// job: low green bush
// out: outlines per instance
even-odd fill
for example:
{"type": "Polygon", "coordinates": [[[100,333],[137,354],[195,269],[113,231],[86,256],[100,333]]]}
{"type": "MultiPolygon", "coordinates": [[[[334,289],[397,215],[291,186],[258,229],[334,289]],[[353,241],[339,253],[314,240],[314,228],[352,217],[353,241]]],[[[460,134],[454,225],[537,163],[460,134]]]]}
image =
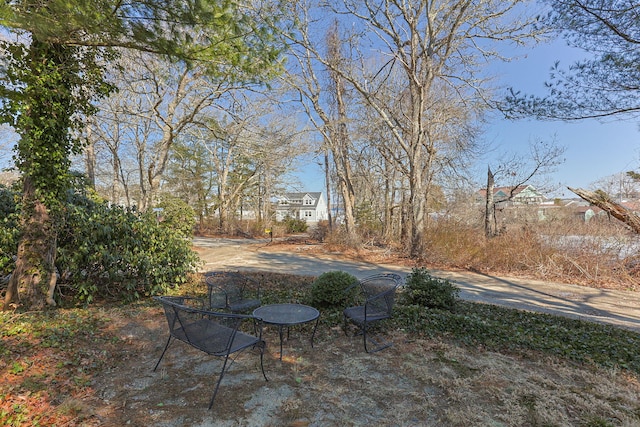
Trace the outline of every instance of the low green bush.
{"type": "Polygon", "coordinates": [[[282,223],[284,224],[287,233],[303,233],[307,231],[308,227],[307,222],[301,219],[296,219],[288,216],[283,219],[282,223]]]}
{"type": "Polygon", "coordinates": [[[425,268],[414,268],[411,273],[407,276],[404,296],[406,305],[416,305],[431,308],[451,309],[455,304],[460,290],[448,280],[432,276],[425,268]]]}
{"type": "Polygon", "coordinates": [[[165,228],[170,228],[175,230],[185,237],[190,238],[194,233],[196,218],[195,211],[188,204],[178,197],[166,194],[160,195],[160,201],[156,204],[155,209],[157,215],[165,228]]]}
{"type": "Polygon", "coordinates": [[[357,291],[355,286],[348,291],[346,290],[357,282],[356,277],[348,273],[340,271],[333,271],[321,274],[314,282],[311,288],[311,293],[310,297],[312,305],[321,308],[346,307],[349,302],[352,301],[357,291]]]}
{"type": "Polygon", "coordinates": [[[529,357],[538,352],[585,364],[595,364],[606,368],[627,369],[640,374],[640,355],[637,350],[640,345],[640,334],[618,327],[543,313],[538,313],[502,307],[490,304],[478,303],[460,300],[452,310],[437,309],[427,310],[418,305],[399,305],[395,308],[393,321],[396,327],[412,335],[439,339],[446,338],[473,348],[482,348],[487,351],[492,351],[529,357]]]}

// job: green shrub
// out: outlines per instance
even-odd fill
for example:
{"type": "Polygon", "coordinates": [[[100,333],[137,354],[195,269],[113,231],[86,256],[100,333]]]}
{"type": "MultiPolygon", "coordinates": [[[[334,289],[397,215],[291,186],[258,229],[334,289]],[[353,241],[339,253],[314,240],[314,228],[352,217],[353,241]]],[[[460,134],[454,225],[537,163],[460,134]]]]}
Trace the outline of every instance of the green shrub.
{"type": "Polygon", "coordinates": [[[407,276],[405,291],[405,302],[409,305],[417,305],[432,308],[450,309],[454,306],[460,290],[448,280],[431,276],[429,272],[423,268],[414,268],[411,273],[407,276]]]}
{"type": "Polygon", "coordinates": [[[340,271],[333,271],[324,273],[317,277],[311,288],[311,304],[320,308],[329,308],[339,306],[346,307],[349,302],[352,301],[357,291],[356,287],[351,288],[350,292],[345,290],[357,282],[357,278],[348,273],[340,271]]]}
{"type": "Polygon", "coordinates": [[[58,239],[58,253],[56,264],[61,274],[59,284],[67,303],[89,302],[105,298],[126,301],[131,301],[147,296],[162,293],[186,281],[190,273],[195,272],[200,261],[198,256],[191,248],[191,241],[183,235],[184,230],[175,229],[158,222],[155,213],[151,212],[143,214],[120,206],[109,206],[95,196],[79,191],[72,194],[65,208],[64,226],[60,229],[58,239]]]}
{"type": "Polygon", "coordinates": [[[16,203],[17,193],[14,191],[0,184],[0,279],[13,271],[15,264],[13,257],[16,255],[19,235],[20,234],[18,213],[16,203]]]}
{"type": "Polygon", "coordinates": [[[177,231],[185,237],[192,237],[194,231],[196,220],[195,211],[188,204],[178,197],[166,194],[161,194],[159,203],[155,206],[157,214],[163,227],[167,228],[171,228],[177,231]]]}
{"type": "Polygon", "coordinates": [[[288,216],[281,221],[285,226],[287,233],[303,233],[307,231],[308,225],[305,220],[300,219],[296,219],[288,216]]]}

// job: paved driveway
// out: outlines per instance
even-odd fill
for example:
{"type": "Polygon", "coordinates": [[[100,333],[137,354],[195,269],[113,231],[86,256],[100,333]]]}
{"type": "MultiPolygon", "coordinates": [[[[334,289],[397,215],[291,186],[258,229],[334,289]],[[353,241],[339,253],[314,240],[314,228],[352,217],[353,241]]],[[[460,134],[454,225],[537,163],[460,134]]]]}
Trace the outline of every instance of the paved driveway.
{"type": "MultiPolygon", "coordinates": [[[[582,286],[506,277],[498,277],[466,272],[457,272],[430,270],[433,275],[449,279],[461,289],[460,297],[466,300],[495,304],[508,307],[555,314],[592,321],[616,325],[640,332],[640,293],[589,288],[582,286]]],[[[268,247],[268,240],[198,238],[193,239],[194,246],[205,263],[203,267],[204,271],[227,269],[249,271],[265,271],[315,276],[328,271],[345,271],[359,278],[380,272],[393,271],[405,276],[411,271],[405,266],[384,265],[353,261],[341,258],[339,254],[318,255],[305,253],[303,245],[298,252],[277,251],[277,247],[268,247]]]]}

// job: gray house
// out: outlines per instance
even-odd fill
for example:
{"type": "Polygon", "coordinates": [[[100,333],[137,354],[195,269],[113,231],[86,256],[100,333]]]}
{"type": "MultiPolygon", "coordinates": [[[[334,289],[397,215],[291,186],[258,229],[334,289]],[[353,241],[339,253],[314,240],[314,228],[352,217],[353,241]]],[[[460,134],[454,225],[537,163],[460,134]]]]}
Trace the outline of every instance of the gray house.
{"type": "Polygon", "coordinates": [[[286,193],[278,197],[274,207],[277,221],[282,221],[284,218],[289,217],[297,219],[301,219],[309,223],[316,223],[320,221],[328,219],[328,208],[322,192],[301,192],[297,193],[286,193]]]}

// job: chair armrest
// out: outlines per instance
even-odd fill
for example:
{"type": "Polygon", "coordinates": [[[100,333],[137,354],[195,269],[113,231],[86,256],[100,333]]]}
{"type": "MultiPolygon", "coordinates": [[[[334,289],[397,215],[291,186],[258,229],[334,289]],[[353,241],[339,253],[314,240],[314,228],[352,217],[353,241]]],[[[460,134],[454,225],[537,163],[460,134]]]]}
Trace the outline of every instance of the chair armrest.
{"type": "Polygon", "coordinates": [[[191,296],[154,296],[153,298],[162,303],[163,300],[168,300],[176,304],[201,310],[206,307],[206,303],[205,299],[199,297],[191,296]]]}

